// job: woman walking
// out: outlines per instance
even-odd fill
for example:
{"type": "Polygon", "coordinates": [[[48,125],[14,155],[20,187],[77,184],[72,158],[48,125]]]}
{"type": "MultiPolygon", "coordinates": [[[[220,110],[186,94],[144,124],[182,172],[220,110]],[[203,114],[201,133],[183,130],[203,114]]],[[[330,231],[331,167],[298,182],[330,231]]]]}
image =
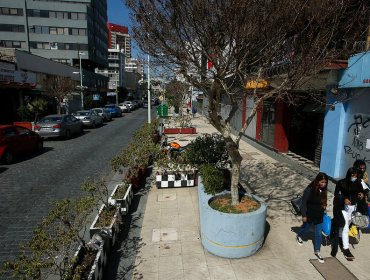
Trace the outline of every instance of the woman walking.
{"type": "Polygon", "coordinates": [[[302,214],[302,220],[303,224],[300,229],[296,237],[296,239],[299,245],[303,245],[302,235],[306,233],[313,224],[314,228],[315,234],[314,245],[314,253],[316,257],[320,263],[324,263],[324,259],[321,255],[320,252],[322,236],[322,230],[323,214],[326,209],[327,205],[327,192],[328,176],[324,173],[320,172],[312,182],[308,185],[304,191],[301,210],[302,214]]]}
{"type": "Polygon", "coordinates": [[[355,258],[349,250],[349,228],[351,221],[351,214],[355,210],[367,215],[367,205],[365,199],[365,191],[361,184],[361,174],[355,167],[350,167],[347,172],[346,177],[338,182],[335,189],[333,207],[333,216],[332,230],[333,238],[331,255],[335,257],[338,250],[338,244],[342,247],[345,258],[350,261],[354,260],[355,258]]]}

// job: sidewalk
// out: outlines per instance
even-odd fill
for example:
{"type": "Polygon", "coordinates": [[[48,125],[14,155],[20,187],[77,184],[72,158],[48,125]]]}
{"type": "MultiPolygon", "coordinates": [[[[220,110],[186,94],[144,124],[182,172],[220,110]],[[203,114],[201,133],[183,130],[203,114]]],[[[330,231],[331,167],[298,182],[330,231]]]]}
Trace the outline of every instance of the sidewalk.
{"type": "MultiPolygon", "coordinates": [[[[245,141],[241,141],[240,150],[243,157],[241,177],[241,181],[251,187],[253,191],[268,203],[268,216],[267,237],[264,245],[258,253],[248,258],[236,259],[227,259],[214,256],[204,250],[201,244],[199,232],[197,188],[163,189],[157,189],[152,182],[154,175],[148,178],[148,185],[134,196],[136,204],[129,215],[125,217],[123,226],[125,230],[120,237],[122,241],[115,256],[111,259],[105,279],[209,279],[324,279],[308,260],[314,257],[311,238],[300,247],[295,240],[295,232],[300,225],[300,219],[291,213],[290,200],[295,194],[301,193],[310,181],[290,168],[287,164],[268,156],[245,141]]],[[[359,279],[370,279],[370,268],[367,257],[370,251],[370,234],[362,234],[360,245],[355,245],[355,249],[351,249],[356,258],[353,262],[347,262],[339,251],[337,258],[359,279]]],[[[202,133],[212,133],[216,130],[202,117],[198,117],[191,120],[197,131],[197,135],[185,135],[169,137],[168,141],[175,141],[183,145],[202,133]]],[[[323,257],[330,257],[330,246],[324,246],[321,250],[323,257]]],[[[329,205],[327,209],[331,210],[332,193],[328,196],[329,205]]]]}

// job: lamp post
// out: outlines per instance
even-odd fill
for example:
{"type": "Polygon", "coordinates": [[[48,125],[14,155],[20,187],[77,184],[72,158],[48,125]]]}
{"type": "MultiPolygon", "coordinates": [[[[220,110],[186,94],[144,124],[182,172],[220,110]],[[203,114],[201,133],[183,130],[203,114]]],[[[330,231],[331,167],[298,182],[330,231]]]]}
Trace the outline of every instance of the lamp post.
{"type": "Polygon", "coordinates": [[[81,110],[84,110],[84,104],[83,87],[83,80],[82,69],[81,56],[85,55],[85,53],[79,51],[78,53],[79,55],[79,61],[80,77],[80,88],[81,104],[81,110]]]}
{"type": "MultiPolygon", "coordinates": [[[[148,104],[148,122],[150,125],[151,121],[151,104],[150,87],[150,56],[148,51],[148,81],[147,88],[148,104]]],[[[148,35],[148,40],[149,38],[149,33],[148,35]]]]}

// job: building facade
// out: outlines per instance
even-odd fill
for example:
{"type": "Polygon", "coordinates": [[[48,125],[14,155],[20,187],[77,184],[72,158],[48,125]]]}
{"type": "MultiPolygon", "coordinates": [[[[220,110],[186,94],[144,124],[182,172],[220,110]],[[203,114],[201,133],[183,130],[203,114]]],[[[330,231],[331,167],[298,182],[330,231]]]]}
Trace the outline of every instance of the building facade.
{"type": "Polygon", "coordinates": [[[364,160],[369,168],[370,160],[370,58],[370,52],[365,52],[351,56],[349,60],[348,67],[344,70],[339,72],[339,83],[328,90],[328,103],[334,104],[326,110],[324,126],[323,144],[320,170],[327,173],[331,177],[338,179],[345,177],[347,169],[352,166],[354,161],[358,159],[364,160]]]}
{"type": "Polygon", "coordinates": [[[78,54],[82,54],[81,58],[83,67],[91,71],[97,67],[103,67],[107,66],[108,33],[106,28],[107,16],[107,0],[56,0],[52,1],[42,0],[2,0],[0,3],[0,47],[15,48],[43,57],[66,64],[73,66],[78,66],[80,58],[78,54]]]}
{"type": "Polygon", "coordinates": [[[122,50],[123,48],[127,64],[130,61],[131,57],[131,38],[128,32],[128,27],[115,24],[109,22],[107,23],[108,35],[108,48],[111,49],[116,49],[118,45],[119,46],[122,50]]]}

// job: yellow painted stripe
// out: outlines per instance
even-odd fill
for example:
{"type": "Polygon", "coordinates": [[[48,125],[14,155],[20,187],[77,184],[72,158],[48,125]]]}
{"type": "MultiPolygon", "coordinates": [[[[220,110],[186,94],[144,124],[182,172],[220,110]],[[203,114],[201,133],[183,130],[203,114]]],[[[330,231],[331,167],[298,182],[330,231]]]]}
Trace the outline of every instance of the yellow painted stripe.
{"type": "Polygon", "coordinates": [[[252,243],[244,245],[232,246],[227,246],[216,242],[209,239],[207,236],[203,235],[201,235],[205,238],[211,243],[217,246],[225,248],[233,248],[238,249],[247,247],[252,246],[256,244],[262,240],[263,240],[264,237],[263,237],[260,239],[252,243]]]}

